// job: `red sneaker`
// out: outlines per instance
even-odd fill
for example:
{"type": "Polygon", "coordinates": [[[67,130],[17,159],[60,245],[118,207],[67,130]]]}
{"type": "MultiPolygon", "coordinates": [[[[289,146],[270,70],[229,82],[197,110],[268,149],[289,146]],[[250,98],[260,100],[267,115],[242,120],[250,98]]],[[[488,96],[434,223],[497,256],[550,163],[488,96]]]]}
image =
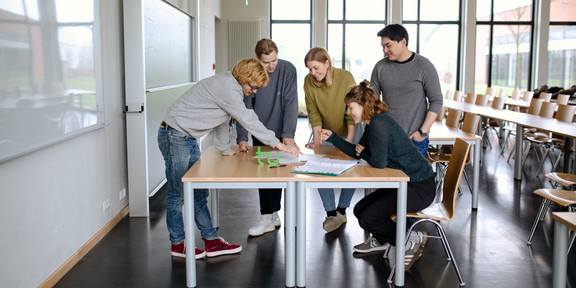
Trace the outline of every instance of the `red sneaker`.
{"type": "MultiPolygon", "coordinates": [[[[184,241],[178,244],[172,244],[171,249],[171,255],[177,257],[186,258],[186,251],[184,241]]],[[[195,259],[200,259],[205,257],[207,253],[203,250],[196,248],[195,249],[195,259]]]]}
{"type": "Polygon", "coordinates": [[[234,254],[239,253],[243,248],[239,245],[232,245],[227,242],[221,237],[213,240],[207,240],[203,238],[205,245],[206,253],[207,257],[214,257],[222,255],[234,254]]]}

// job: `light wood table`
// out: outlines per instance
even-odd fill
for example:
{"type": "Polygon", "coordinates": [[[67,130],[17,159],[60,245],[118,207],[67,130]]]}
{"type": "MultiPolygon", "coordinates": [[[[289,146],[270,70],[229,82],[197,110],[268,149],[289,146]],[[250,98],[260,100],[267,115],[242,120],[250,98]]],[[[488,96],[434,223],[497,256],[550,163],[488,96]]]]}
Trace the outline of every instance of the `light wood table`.
{"type": "Polygon", "coordinates": [[[481,136],[463,131],[457,128],[447,126],[442,122],[435,121],[430,130],[430,137],[429,135],[430,144],[435,145],[453,145],[456,139],[460,138],[468,143],[474,145],[473,154],[473,172],[472,199],[472,209],[478,209],[478,201],[479,179],[481,148],[482,137],[481,136]]]}
{"type": "MultiPolygon", "coordinates": [[[[463,112],[476,114],[485,117],[511,122],[516,124],[516,155],[522,155],[523,147],[522,143],[523,127],[529,127],[547,131],[571,138],[576,138],[576,123],[563,122],[553,118],[547,118],[536,115],[507,110],[499,110],[484,106],[479,106],[462,102],[444,99],[444,106],[451,109],[457,109],[463,112]]],[[[522,179],[521,171],[522,169],[521,157],[515,157],[514,172],[514,177],[517,181],[522,179]]],[[[566,160],[571,155],[565,154],[566,160]]]]}
{"type": "MultiPolygon", "coordinates": [[[[387,168],[379,169],[367,166],[356,166],[337,176],[332,176],[291,173],[293,169],[300,164],[288,164],[284,167],[270,168],[268,164],[259,165],[254,152],[246,153],[239,153],[234,156],[223,156],[213,147],[209,147],[189,170],[182,179],[184,183],[184,217],[187,247],[195,247],[194,210],[194,196],[193,189],[243,189],[266,188],[284,188],[285,231],[286,287],[306,287],[306,188],[398,188],[397,213],[397,228],[396,243],[404,243],[406,230],[405,226],[408,176],[399,170],[387,168]]],[[[196,287],[196,267],[193,249],[188,249],[186,260],[187,287],[196,287]]],[[[334,147],[327,146],[314,149],[302,148],[304,153],[325,155],[330,158],[348,159],[348,157],[334,147]]],[[[396,249],[396,272],[395,285],[404,286],[404,249],[396,249]]]]}
{"type": "Polygon", "coordinates": [[[572,212],[553,212],[552,216],[554,220],[554,239],[553,262],[553,288],[562,288],[566,287],[567,269],[568,234],[568,229],[576,230],[576,213],[572,212]]]}

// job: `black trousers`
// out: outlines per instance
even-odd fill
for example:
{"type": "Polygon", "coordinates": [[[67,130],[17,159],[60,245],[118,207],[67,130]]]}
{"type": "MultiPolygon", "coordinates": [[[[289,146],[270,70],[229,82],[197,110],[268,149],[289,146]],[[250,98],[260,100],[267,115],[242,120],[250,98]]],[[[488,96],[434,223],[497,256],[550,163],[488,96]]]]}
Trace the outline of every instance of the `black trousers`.
{"type": "MultiPolygon", "coordinates": [[[[282,189],[276,189],[260,188],[259,191],[259,195],[260,209],[261,215],[267,214],[271,214],[280,210],[281,208],[281,203],[282,189]]],[[[254,147],[255,146],[266,146],[256,138],[252,137],[254,147]]],[[[279,140],[282,141],[282,138],[279,140]]]]}
{"type": "MultiPolygon", "coordinates": [[[[388,243],[394,246],[396,245],[396,222],[391,219],[391,216],[397,213],[397,189],[391,188],[379,189],[362,198],[354,207],[354,213],[358,220],[361,227],[373,235],[381,244],[388,243]]],[[[407,213],[417,212],[426,208],[432,203],[435,197],[435,177],[431,177],[420,182],[408,182],[407,193],[407,213]]]]}

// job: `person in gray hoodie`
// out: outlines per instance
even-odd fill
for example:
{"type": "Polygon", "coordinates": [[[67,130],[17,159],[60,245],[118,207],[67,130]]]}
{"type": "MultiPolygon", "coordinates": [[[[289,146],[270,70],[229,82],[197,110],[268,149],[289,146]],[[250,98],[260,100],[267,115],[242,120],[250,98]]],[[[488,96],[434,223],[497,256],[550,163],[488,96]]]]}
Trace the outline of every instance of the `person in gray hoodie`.
{"type": "MultiPolygon", "coordinates": [[[[201,156],[199,138],[212,132],[213,145],[224,155],[233,156],[237,153],[231,149],[230,132],[230,122],[233,118],[264,144],[289,153],[297,157],[301,153],[298,147],[293,145],[285,145],[276,138],[274,131],[268,130],[259,120],[254,111],[245,107],[243,98],[250,95],[268,84],[269,79],[265,67],[256,59],[242,59],[236,64],[231,72],[220,73],[202,80],[195,84],[169,107],[158,131],[158,143],[166,165],[167,192],[166,201],[167,226],[170,236],[172,256],[185,257],[186,253],[184,243],[185,235],[182,211],[183,199],[183,184],[181,179],[189,169],[201,156]]],[[[207,205],[208,189],[194,189],[195,222],[205,243],[205,250],[196,248],[196,259],[238,253],[243,249],[240,245],[232,245],[219,236],[213,225],[207,205]]]]}

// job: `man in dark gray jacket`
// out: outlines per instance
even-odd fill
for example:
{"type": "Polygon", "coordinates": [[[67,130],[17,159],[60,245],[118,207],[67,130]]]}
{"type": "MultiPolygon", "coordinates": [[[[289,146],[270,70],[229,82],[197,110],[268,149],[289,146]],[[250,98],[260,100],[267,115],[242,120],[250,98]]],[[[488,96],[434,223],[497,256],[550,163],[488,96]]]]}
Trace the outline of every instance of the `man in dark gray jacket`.
{"type": "MultiPolygon", "coordinates": [[[[266,128],[275,132],[275,136],[281,140],[283,144],[290,146],[295,145],[294,137],[297,124],[298,103],[297,90],[297,75],[295,66],[287,61],[278,58],[278,47],[272,40],[264,38],[256,43],[255,52],[257,59],[265,66],[269,79],[268,86],[260,88],[250,96],[244,98],[244,102],[247,108],[252,109],[266,128]]],[[[259,236],[265,233],[274,231],[276,227],[280,227],[281,223],[277,212],[280,207],[282,189],[259,189],[260,208],[261,218],[257,224],[249,229],[249,236],[259,236]]],[[[237,122],[237,139],[240,152],[249,150],[248,139],[248,131],[237,122]]],[[[265,144],[252,136],[253,145],[260,146],[265,144]]]]}

